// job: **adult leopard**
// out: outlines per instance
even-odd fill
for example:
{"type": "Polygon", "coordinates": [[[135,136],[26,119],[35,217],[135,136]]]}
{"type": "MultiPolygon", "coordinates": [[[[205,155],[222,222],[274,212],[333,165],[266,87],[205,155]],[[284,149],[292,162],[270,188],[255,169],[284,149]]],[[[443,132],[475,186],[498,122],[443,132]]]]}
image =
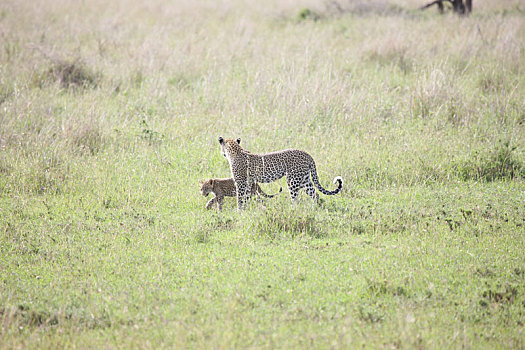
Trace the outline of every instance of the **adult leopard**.
{"type": "Polygon", "coordinates": [[[274,152],[262,154],[253,154],[243,149],[240,145],[241,140],[225,139],[219,136],[219,141],[222,155],[226,157],[230,165],[230,169],[237,188],[237,201],[239,209],[244,209],[245,204],[249,196],[248,189],[250,189],[253,183],[267,183],[275,181],[286,176],[291,199],[293,203],[298,195],[300,189],[304,188],[306,192],[316,204],[319,197],[313,185],[321,192],[326,195],[334,195],[340,192],[342,188],[343,182],[342,178],[338,175],[334,180],[334,184],[337,184],[337,188],[333,191],[329,191],[323,188],[319,182],[315,163],[312,157],[307,153],[303,151],[295,149],[290,149],[274,152]]]}

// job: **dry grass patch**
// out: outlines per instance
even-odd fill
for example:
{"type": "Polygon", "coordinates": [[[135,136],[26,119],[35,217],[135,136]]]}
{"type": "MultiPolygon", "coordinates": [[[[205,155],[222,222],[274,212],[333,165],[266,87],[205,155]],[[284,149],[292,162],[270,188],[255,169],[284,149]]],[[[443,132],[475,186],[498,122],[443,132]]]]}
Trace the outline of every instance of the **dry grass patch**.
{"type": "Polygon", "coordinates": [[[83,59],[79,57],[73,58],[63,58],[55,55],[51,55],[47,53],[40,48],[36,48],[49,62],[49,66],[33,76],[32,82],[31,86],[42,88],[54,82],[58,82],[63,89],[79,89],[94,88],[98,86],[101,80],[101,73],[95,71],[85,63],[83,59]]]}
{"type": "Polygon", "coordinates": [[[79,122],[77,121],[71,122],[64,131],[64,137],[66,138],[67,142],[74,150],[84,154],[95,155],[103,148],[106,143],[106,138],[103,134],[98,124],[95,120],[92,119],[79,122]]]}

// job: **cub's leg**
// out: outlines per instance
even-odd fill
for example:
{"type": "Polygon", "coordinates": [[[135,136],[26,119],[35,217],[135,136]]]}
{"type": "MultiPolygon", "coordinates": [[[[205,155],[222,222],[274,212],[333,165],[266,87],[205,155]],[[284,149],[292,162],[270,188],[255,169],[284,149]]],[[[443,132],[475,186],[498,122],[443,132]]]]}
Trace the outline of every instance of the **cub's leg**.
{"type": "Polygon", "coordinates": [[[207,202],[206,207],[207,210],[211,209],[211,208],[217,201],[217,197],[214,197],[212,198],[207,202]]]}
{"type": "Polygon", "coordinates": [[[216,197],[217,199],[217,203],[219,211],[223,211],[222,210],[224,199],[224,197],[222,196],[220,197],[216,197]]]}

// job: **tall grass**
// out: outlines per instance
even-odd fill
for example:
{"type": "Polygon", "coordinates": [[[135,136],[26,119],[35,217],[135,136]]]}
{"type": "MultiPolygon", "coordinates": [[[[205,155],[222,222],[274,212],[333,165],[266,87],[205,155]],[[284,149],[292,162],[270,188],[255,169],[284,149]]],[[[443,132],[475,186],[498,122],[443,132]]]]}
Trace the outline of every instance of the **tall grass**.
{"type": "MultiPolygon", "coordinates": [[[[525,142],[525,22],[520,0],[476,2],[470,17],[416,11],[421,1],[199,1],[47,1],[7,0],[0,5],[0,347],[318,347],[523,348],[523,281],[525,142]],[[259,153],[294,147],[308,151],[316,161],[321,183],[326,187],[337,174],[345,179],[344,191],[314,207],[304,193],[293,207],[286,192],[263,203],[252,203],[247,212],[237,212],[235,200],[228,200],[222,213],[206,211],[197,187],[199,178],[230,176],[227,161],[218,152],[218,136],[241,138],[244,148],[259,153]]],[[[275,192],[285,181],[262,185],[264,191],[275,192]]]]}

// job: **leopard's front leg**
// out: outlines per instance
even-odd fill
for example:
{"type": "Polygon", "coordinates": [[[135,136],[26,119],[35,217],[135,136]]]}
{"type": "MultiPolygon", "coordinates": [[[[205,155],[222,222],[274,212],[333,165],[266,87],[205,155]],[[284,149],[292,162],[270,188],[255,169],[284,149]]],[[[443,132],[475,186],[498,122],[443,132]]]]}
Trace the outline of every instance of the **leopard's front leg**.
{"type": "Polygon", "coordinates": [[[249,196],[249,190],[248,185],[246,181],[242,182],[236,182],[237,196],[238,209],[241,210],[245,209],[245,205],[249,196]]]}
{"type": "Polygon", "coordinates": [[[247,169],[245,162],[240,160],[231,164],[232,176],[235,182],[237,198],[238,210],[244,210],[249,190],[249,181],[247,169]]]}

